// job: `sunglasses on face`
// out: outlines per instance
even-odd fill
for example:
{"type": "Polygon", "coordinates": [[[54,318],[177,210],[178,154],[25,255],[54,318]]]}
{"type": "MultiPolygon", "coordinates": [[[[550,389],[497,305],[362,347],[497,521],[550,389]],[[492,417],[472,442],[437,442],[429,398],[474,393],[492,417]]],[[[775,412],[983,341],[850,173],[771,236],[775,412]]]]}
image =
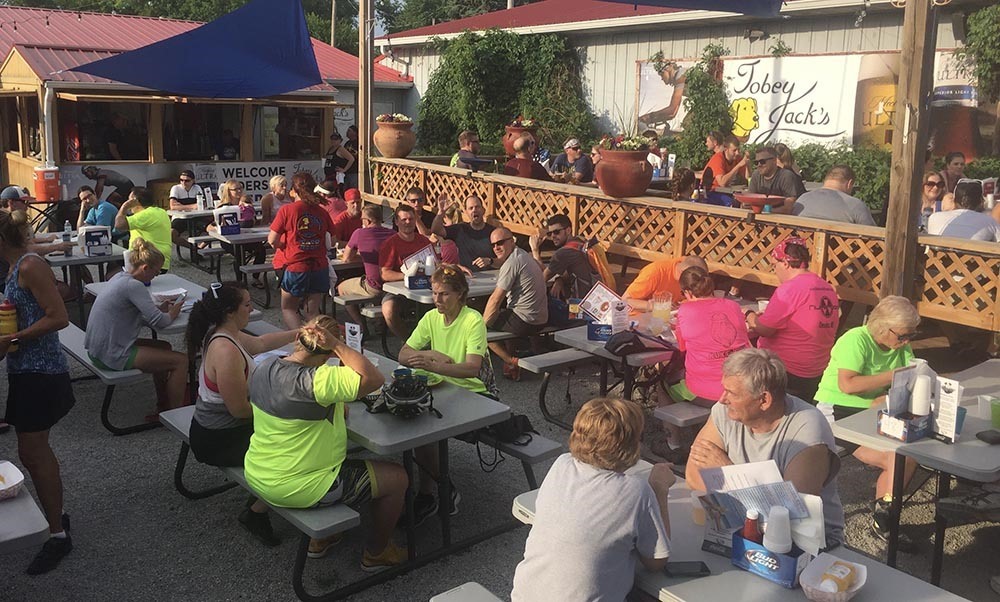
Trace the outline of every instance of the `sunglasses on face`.
{"type": "Polygon", "coordinates": [[[943,182],[928,181],[924,183],[924,186],[930,188],[943,188],[944,184],[943,182]]]}
{"type": "Polygon", "coordinates": [[[917,330],[909,333],[896,333],[893,329],[889,329],[889,332],[895,336],[899,342],[906,342],[911,341],[915,338],[920,334],[917,330]]]}
{"type": "Polygon", "coordinates": [[[192,182],[193,180],[189,178],[181,178],[180,181],[183,182],[192,182]]]}
{"type": "Polygon", "coordinates": [[[774,157],[766,157],[768,158],[757,159],[754,161],[755,165],[760,166],[764,165],[765,164],[769,161],[774,159],[774,157]]]}
{"type": "Polygon", "coordinates": [[[578,153],[581,149],[581,147],[577,146],[575,147],[571,147],[571,150],[577,151],[578,153]]]}
{"type": "Polygon", "coordinates": [[[507,238],[504,238],[497,241],[491,243],[493,247],[499,247],[503,246],[506,242],[513,240],[512,236],[507,238]]]}
{"type": "Polygon", "coordinates": [[[559,229],[549,230],[545,233],[547,237],[551,237],[565,230],[565,228],[557,228],[559,229]]]}

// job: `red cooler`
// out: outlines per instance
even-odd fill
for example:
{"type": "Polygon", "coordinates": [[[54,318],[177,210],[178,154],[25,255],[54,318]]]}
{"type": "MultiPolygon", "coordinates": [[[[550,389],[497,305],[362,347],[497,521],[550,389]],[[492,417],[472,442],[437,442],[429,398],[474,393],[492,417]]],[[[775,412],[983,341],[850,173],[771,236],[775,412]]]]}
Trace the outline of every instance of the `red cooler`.
{"type": "Polygon", "coordinates": [[[59,201],[61,196],[59,169],[58,167],[43,167],[39,166],[34,168],[33,173],[33,189],[34,197],[39,201],[59,201]]]}

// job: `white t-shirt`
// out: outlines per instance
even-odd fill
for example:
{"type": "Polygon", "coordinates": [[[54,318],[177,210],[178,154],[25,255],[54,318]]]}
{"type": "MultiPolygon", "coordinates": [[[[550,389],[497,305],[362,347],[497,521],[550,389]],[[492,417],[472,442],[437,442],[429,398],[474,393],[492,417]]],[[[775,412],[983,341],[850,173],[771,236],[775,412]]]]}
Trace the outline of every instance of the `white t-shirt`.
{"type": "Polygon", "coordinates": [[[638,554],[647,558],[666,558],[669,554],[669,542],[655,495],[646,478],[626,475],[598,468],[576,460],[568,452],[557,459],[545,478],[537,497],[535,519],[526,543],[524,558],[516,567],[511,602],[623,601],[632,588],[638,554]]]}
{"type": "Polygon", "coordinates": [[[981,213],[966,209],[955,209],[957,210],[936,212],[929,216],[927,229],[929,234],[981,241],[1000,242],[1000,225],[987,213],[981,213]]]}
{"type": "Polygon", "coordinates": [[[182,184],[177,184],[172,186],[168,198],[175,199],[180,203],[186,205],[191,205],[195,203],[198,194],[203,194],[202,188],[197,184],[192,185],[191,190],[186,190],[182,184]]]}

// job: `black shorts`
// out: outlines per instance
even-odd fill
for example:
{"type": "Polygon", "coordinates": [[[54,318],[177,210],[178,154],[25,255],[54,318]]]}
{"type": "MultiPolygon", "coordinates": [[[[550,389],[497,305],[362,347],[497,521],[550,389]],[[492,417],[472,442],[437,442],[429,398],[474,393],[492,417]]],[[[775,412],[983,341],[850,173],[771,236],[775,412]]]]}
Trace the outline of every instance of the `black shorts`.
{"type": "Polygon", "coordinates": [[[249,423],[245,425],[221,429],[209,429],[202,426],[196,420],[192,419],[189,436],[190,447],[198,461],[208,465],[224,467],[242,467],[253,431],[253,424],[249,423]]]}
{"type": "Polygon", "coordinates": [[[544,325],[533,326],[525,322],[520,318],[509,308],[505,308],[500,311],[489,326],[491,330],[507,332],[513,334],[518,337],[527,337],[536,334],[544,325]]]}
{"type": "Polygon", "coordinates": [[[75,403],[75,399],[69,374],[18,373],[8,375],[8,395],[5,421],[14,426],[17,432],[38,432],[47,431],[71,410],[75,403]]]}
{"type": "Polygon", "coordinates": [[[366,460],[345,460],[341,466],[337,478],[326,495],[315,506],[325,506],[340,503],[356,509],[378,496],[378,485],[372,463],[366,460]]]}

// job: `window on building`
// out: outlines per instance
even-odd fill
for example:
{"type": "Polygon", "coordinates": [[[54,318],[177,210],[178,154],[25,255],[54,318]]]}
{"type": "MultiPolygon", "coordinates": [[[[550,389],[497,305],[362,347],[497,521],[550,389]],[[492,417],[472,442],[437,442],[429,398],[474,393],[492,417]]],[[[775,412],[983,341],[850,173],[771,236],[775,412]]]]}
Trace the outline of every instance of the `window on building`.
{"type": "Polygon", "coordinates": [[[241,106],[232,104],[219,104],[187,103],[165,105],[163,125],[163,150],[165,159],[169,161],[191,161],[208,160],[231,161],[241,160],[239,135],[241,120],[241,106]]]}
{"type": "Polygon", "coordinates": [[[318,108],[260,106],[257,110],[254,126],[254,143],[255,155],[260,159],[266,160],[287,159],[317,159],[322,156],[322,110],[318,108]]]}
{"type": "Polygon", "coordinates": [[[4,145],[3,152],[9,152],[20,153],[20,143],[18,133],[18,123],[17,102],[16,98],[9,97],[0,99],[0,105],[3,116],[4,140],[4,145]]]}
{"type": "Polygon", "coordinates": [[[147,124],[148,104],[135,102],[125,103],[74,101],[58,101],[59,121],[59,144],[63,161],[116,161],[149,160],[148,128],[147,124]]]}
{"type": "Polygon", "coordinates": [[[42,144],[39,105],[37,97],[25,97],[25,103],[26,111],[22,121],[22,125],[25,129],[27,144],[27,148],[22,150],[26,156],[40,157],[42,150],[42,144]]]}

